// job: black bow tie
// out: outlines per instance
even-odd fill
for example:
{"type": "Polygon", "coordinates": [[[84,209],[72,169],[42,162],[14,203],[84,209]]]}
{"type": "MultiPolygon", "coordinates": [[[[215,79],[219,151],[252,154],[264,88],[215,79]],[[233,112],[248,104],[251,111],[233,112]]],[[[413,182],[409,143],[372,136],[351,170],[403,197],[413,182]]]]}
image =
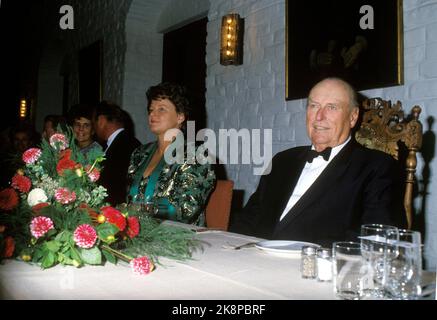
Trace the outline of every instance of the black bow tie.
{"type": "Polygon", "coordinates": [[[306,157],[307,162],[312,163],[313,159],[319,156],[322,156],[325,161],[328,161],[331,153],[332,148],[330,147],[328,147],[323,150],[324,151],[318,152],[315,150],[309,150],[306,157]]]}

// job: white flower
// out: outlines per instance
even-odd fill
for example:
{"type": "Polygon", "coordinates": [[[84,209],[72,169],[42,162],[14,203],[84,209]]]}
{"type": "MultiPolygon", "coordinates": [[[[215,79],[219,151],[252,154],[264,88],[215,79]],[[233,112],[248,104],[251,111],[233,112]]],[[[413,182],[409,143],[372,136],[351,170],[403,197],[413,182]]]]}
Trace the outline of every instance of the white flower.
{"type": "Polygon", "coordinates": [[[56,133],[52,135],[49,140],[51,146],[56,149],[60,150],[62,151],[69,147],[67,139],[64,134],[58,133],[56,133]]]}
{"type": "Polygon", "coordinates": [[[40,188],[35,188],[29,192],[27,200],[28,204],[32,207],[37,204],[39,203],[46,202],[48,199],[44,190],[40,188]]]}

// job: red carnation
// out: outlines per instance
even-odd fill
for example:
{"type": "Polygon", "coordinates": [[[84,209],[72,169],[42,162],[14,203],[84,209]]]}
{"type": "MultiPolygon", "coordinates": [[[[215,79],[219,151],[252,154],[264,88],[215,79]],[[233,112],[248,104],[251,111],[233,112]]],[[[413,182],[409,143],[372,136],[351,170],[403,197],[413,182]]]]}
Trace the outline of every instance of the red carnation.
{"type": "Polygon", "coordinates": [[[74,191],[70,191],[68,188],[62,188],[62,187],[55,190],[55,198],[59,203],[63,204],[67,204],[72,202],[76,200],[76,195],[74,191]]]}
{"type": "Polygon", "coordinates": [[[153,271],[154,267],[153,263],[145,256],[143,257],[135,258],[130,261],[130,264],[134,272],[135,273],[141,275],[146,275],[152,271],[153,271]]]}
{"type": "Polygon", "coordinates": [[[74,170],[76,165],[76,162],[68,158],[61,158],[58,163],[56,167],[56,169],[59,175],[61,176],[63,175],[63,171],[68,169],[70,170],[74,170]]]}
{"type": "Polygon", "coordinates": [[[124,230],[126,226],[126,221],[125,217],[121,214],[121,212],[112,207],[108,206],[101,208],[102,213],[105,217],[107,222],[108,222],[117,226],[120,231],[124,230]]]}
{"type": "Polygon", "coordinates": [[[42,202],[40,203],[39,203],[31,207],[33,208],[31,208],[36,214],[40,213],[38,212],[45,207],[49,206],[51,204],[47,202],[42,202]]]}
{"type": "Polygon", "coordinates": [[[91,226],[87,224],[83,224],[79,226],[78,226],[74,232],[73,238],[79,248],[89,248],[93,247],[95,243],[97,238],[97,234],[94,228],[91,226]]]}
{"type": "Polygon", "coordinates": [[[33,236],[38,239],[39,238],[46,234],[49,230],[54,229],[54,225],[52,220],[50,218],[42,216],[38,216],[38,217],[33,218],[31,222],[30,229],[33,236]]]}
{"type": "Polygon", "coordinates": [[[127,235],[132,239],[132,238],[136,237],[139,233],[140,226],[139,221],[137,217],[128,217],[127,221],[128,223],[127,235]]]}
{"type": "Polygon", "coordinates": [[[21,192],[25,192],[25,193],[29,192],[29,191],[31,187],[31,180],[27,177],[19,174],[15,174],[12,179],[12,187],[13,187],[21,192]]]}
{"type": "Polygon", "coordinates": [[[15,250],[15,243],[14,239],[10,236],[9,236],[4,239],[5,244],[4,249],[2,255],[3,258],[11,258],[15,250]]]}
{"type": "Polygon", "coordinates": [[[0,209],[7,210],[11,210],[15,208],[18,204],[19,203],[19,199],[18,195],[14,189],[12,188],[7,188],[1,191],[0,192],[0,209]]]}
{"type": "Polygon", "coordinates": [[[71,157],[71,153],[72,153],[71,149],[67,148],[69,149],[66,149],[60,152],[60,158],[63,159],[70,159],[71,157]]]}
{"type": "Polygon", "coordinates": [[[38,160],[42,153],[41,149],[37,148],[30,148],[23,153],[22,157],[23,161],[27,164],[32,164],[38,160]]]}

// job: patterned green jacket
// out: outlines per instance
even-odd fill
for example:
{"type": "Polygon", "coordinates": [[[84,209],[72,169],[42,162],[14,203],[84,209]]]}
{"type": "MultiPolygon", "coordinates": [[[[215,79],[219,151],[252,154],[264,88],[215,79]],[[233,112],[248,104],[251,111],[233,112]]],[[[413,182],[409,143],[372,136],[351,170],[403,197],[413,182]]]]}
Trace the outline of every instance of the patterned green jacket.
{"type": "MultiPolygon", "coordinates": [[[[183,163],[177,163],[169,164],[164,160],[153,189],[152,201],[158,204],[159,208],[158,216],[162,218],[169,219],[201,226],[205,226],[205,215],[204,211],[209,195],[214,188],[216,179],[215,174],[210,164],[198,164],[194,155],[187,156],[186,148],[184,148],[184,159],[183,163]]],[[[143,195],[148,181],[142,178],[143,173],[157,146],[157,142],[153,142],[141,146],[134,150],[131,156],[130,165],[128,169],[128,197],[135,197],[138,193],[143,202],[145,198],[143,195]]],[[[158,165],[154,170],[159,170],[158,165]]]]}

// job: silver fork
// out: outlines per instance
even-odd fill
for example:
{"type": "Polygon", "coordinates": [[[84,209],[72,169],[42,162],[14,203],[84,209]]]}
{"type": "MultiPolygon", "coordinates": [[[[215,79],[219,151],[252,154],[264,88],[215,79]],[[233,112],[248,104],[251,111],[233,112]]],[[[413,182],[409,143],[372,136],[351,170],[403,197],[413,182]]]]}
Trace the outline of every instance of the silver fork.
{"type": "Polygon", "coordinates": [[[243,248],[246,248],[254,246],[258,243],[256,242],[248,242],[250,243],[246,243],[238,246],[233,247],[234,250],[239,250],[243,248]]]}

